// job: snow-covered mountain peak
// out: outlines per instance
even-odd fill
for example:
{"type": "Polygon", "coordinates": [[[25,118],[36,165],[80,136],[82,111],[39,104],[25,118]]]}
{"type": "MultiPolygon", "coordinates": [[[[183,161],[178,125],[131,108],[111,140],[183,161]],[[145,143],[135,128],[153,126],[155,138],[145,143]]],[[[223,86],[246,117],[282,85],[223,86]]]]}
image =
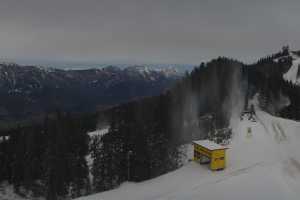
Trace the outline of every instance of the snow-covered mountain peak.
{"type": "Polygon", "coordinates": [[[167,77],[178,76],[180,75],[180,72],[174,67],[166,67],[157,69],[156,70],[161,72],[162,73],[167,77]]]}
{"type": "Polygon", "coordinates": [[[136,65],[134,66],[130,66],[124,69],[125,71],[129,72],[138,73],[142,75],[146,75],[152,72],[154,70],[150,70],[147,66],[142,66],[136,65]]]}
{"type": "Polygon", "coordinates": [[[141,75],[142,77],[147,78],[151,80],[155,80],[161,76],[163,76],[166,78],[178,78],[182,76],[182,72],[181,74],[175,67],[151,67],[147,66],[133,65],[135,66],[130,66],[125,68],[124,71],[128,73],[129,74],[141,75]]]}
{"type": "Polygon", "coordinates": [[[124,69],[129,70],[144,72],[149,72],[150,71],[148,67],[146,66],[136,65],[132,65],[134,66],[129,66],[126,68],[124,69]]]}

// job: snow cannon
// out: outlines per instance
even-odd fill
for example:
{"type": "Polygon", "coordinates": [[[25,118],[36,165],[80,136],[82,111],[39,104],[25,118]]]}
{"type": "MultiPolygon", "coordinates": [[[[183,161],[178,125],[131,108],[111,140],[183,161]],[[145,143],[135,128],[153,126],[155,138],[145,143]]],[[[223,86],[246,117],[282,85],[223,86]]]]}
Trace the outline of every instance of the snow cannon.
{"type": "Polygon", "coordinates": [[[214,171],[217,170],[221,170],[225,169],[226,165],[226,150],[229,149],[225,146],[220,145],[212,141],[208,140],[196,140],[198,141],[193,141],[194,149],[194,161],[198,162],[201,164],[209,164],[209,168],[214,171]]]}

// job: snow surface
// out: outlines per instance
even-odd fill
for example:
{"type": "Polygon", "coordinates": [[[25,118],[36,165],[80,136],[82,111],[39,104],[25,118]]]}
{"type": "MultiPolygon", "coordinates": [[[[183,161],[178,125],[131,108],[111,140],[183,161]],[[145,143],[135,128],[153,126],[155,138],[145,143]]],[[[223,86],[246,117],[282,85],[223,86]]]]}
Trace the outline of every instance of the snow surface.
{"type": "Polygon", "coordinates": [[[218,144],[208,140],[196,140],[198,141],[193,141],[193,143],[195,143],[206,148],[206,149],[213,150],[224,149],[228,148],[226,146],[222,146],[218,144]]]}
{"type": "Polygon", "coordinates": [[[285,199],[292,200],[298,200],[300,196],[300,153],[299,149],[300,145],[300,122],[293,121],[275,117],[261,111],[257,111],[257,122],[234,120],[230,121],[234,136],[227,152],[227,168],[222,171],[210,171],[207,165],[201,165],[194,162],[190,162],[181,168],[157,178],[139,183],[124,183],[119,188],[105,192],[79,198],[79,200],[186,200],[214,200],[218,199],[227,200],[281,200],[285,199]]]}
{"type": "Polygon", "coordinates": [[[290,53],[292,57],[293,61],[292,60],[292,65],[288,71],[283,75],[283,78],[287,81],[292,82],[294,84],[299,85],[300,83],[300,77],[297,76],[298,74],[300,62],[300,57],[292,53],[290,53]]]}
{"type": "Polygon", "coordinates": [[[5,139],[5,141],[9,140],[9,136],[0,136],[0,143],[4,141],[5,139]]]}
{"type": "Polygon", "coordinates": [[[99,129],[88,133],[88,134],[90,137],[97,136],[102,136],[108,133],[109,131],[109,127],[104,127],[106,128],[99,129]]]}
{"type": "MultiPolygon", "coordinates": [[[[96,131],[89,132],[87,133],[90,137],[91,138],[99,136],[101,137],[108,133],[109,131],[109,126],[105,127],[104,127],[100,129],[94,130],[96,131]]],[[[93,160],[92,156],[93,155],[89,154],[84,158],[86,159],[89,170],[89,179],[91,183],[93,180],[93,176],[91,172],[92,172],[93,160]]],[[[90,143],[89,145],[91,145],[90,143]]]]}
{"type": "MultiPolygon", "coordinates": [[[[105,127],[105,128],[94,130],[96,131],[89,132],[87,133],[90,137],[91,138],[99,136],[103,137],[101,136],[103,136],[109,132],[109,127],[105,127]]],[[[91,156],[91,154],[88,154],[86,157],[87,164],[89,167],[91,173],[91,169],[91,168],[93,164],[93,160],[91,156]]],[[[90,179],[92,179],[91,176],[91,174],[90,175],[90,179]]]]}
{"type": "Polygon", "coordinates": [[[45,198],[41,197],[32,197],[32,195],[30,194],[27,195],[27,197],[23,196],[21,196],[15,193],[13,185],[9,184],[6,182],[2,182],[0,185],[0,200],[45,200],[45,198]]]}

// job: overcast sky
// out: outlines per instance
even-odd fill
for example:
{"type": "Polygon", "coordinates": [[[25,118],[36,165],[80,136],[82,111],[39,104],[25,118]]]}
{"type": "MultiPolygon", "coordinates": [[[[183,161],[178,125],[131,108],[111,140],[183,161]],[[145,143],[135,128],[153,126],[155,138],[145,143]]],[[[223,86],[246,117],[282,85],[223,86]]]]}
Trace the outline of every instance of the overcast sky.
{"type": "Polygon", "coordinates": [[[283,44],[288,44],[295,49],[300,49],[300,0],[294,0],[46,0],[0,0],[0,58],[19,61],[24,60],[29,60],[37,62],[46,61],[58,61],[105,62],[176,63],[197,64],[203,61],[219,56],[229,56],[245,61],[250,62],[257,58],[278,50],[283,44]]]}

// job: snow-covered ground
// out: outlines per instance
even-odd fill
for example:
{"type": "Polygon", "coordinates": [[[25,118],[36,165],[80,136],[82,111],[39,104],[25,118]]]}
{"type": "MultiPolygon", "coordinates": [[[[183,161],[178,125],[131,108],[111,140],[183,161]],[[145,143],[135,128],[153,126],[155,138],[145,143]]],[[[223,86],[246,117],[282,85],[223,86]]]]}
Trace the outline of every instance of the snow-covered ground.
{"type": "Polygon", "coordinates": [[[290,68],[283,76],[283,78],[287,81],[289,81],[293,83],[294,84],[299,85],[300,83],[300,77],[298,77],[298,74],[300,62],[300,57],[298,55],[291,53],[290,53],[293,60],[292,62],[292,66],[290,68]]]}
{"type": "Polygon", "coordinates": [[[9,136],[0,136],[0,143],[4,141],[5,141],[9,140],[9,136]]]}
{"type": "Polygon", "coordinates": [[[28,197],[19,196],[21,195],[16,194],[12,185],[7,183],[8,182],[2,182],[0,185],[0,200],[45,200],[45,198],[41,197],[32,197],[32,195],[28,193],[27,196],[28,197]]]}
{"type": "MultiPolygon", "coordinates": [[[[91,137],[89,138],[93,139],[93,137],[98,137],[98,136],[102,137],[103,136],[109,132],[109,126],[105,127],[103,127],[91,132],[86,133],[91,137]]],[[[93,159],[91,155],[92,154],[88,154],[85,158],[87,162],[87,164],[89,168],[89,179],[91,183],[93,181],[93,177],[91,172],[93,163],[93,159]]]]}
{"type": "Polygon", "coordinates": [[[97,136],[102,136],[108,133],[109,129],[109,127],[105,127],[105,128],[94,130],[96,131],[88,132],[88,134],[90,137],[97,136]]]}
{"type": "MultiPolygon", "coordinates": [[[[91,137],[89,138],[93,139],[93,137],[97,137],[98,136],[102,137],[103,136],[109,132],[109,127],[103,127],[103,128],[95,130],[95,131],[90,132],[86,133],[91,137]]],[[[90,169],[91,169],[93,162],[93,160],[90,154],[89,153],[86,157],[87,163],[90,169]]]]}
{"type": "MultiPolygon", "coordinates": [[[[201,165],[194,162],[190,162],[178,170],[169,173],[154,179],[139,183],[124,183],[119,188],[105,192],[85,197],[79,198],[79,200],[186,200],[214,200],[218,199],[227,200],[281,200],[285,199],[292,200],[300,199],[300,153],[299,149],[300,145],[300,122],[293,121],[275,117],[261,111],[257,111],[257,122],[234,120],[231,123],[234,135],[227,154],[228,157],[227,168],[222,171],[211,172],[206,165],[201,165]]],[[[189,152],[189,156],[193,155],[189,152]]]]}

